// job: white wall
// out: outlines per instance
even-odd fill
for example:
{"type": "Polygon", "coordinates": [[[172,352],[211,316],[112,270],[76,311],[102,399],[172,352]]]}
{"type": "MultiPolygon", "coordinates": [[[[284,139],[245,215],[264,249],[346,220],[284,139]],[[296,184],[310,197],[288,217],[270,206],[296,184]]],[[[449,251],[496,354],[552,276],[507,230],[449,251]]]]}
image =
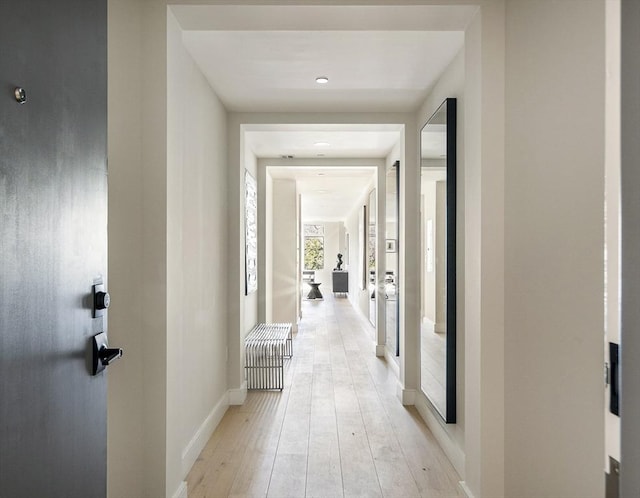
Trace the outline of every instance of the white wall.
{"type": "Polygon", "coordinates": [[[603,0],[548,2],[509,0],[506,11],[506,108],[505,249],[505,495],[518,497],[563,496],[598,497],[604,496],[604,423],[602,363],[604,310],[603,306],[605,62],[605,10],[603,0]]]}
{"type": "Polygon", "coordinates": [[[109,371],[108,396],[108,491],[110,497],[165,497],[166,484],[167,448],[166,416],[167,408],[166,261],[166,152],[166,104],[167,98],[166,49],[167,27],[166,6],[139,1],[108,0],[109,29],[108,106],[109,122],[109,284],[113,296],[110,311],[110,341],[125,350],[125,356],[116,369],[109,371]]]}
{"type": "Polygon", "coordinates": [[[464,402],[465,432],[464,436],[465,462],[464,471],[465,487],[476,497],[504,497],[504,380],[505,376],[504,365],[504,239],[505,235],[504,218],[504,150],[505,112],[504,89],[505,54],[504,36],[505,28],[505,2],[501,0],[481,2],[481,10],[465,31],[464,138],[464,156],[465,180],[463,184],[465,204],[464,253],[465,288],[463,298],[458,300],[458,306],[464,305],[464,363],[465,395],[464,402]]]}
{"type": "Polygon", "coordinates": [[[143,237],[143,216],[142,127],[141,101],[142,95],[142,48],[140,42],[140,31],[143,10],[139,3],[126,0],[109,0],[108,19],[108,170],[109,175],[108,270],[109,291],[112,297],[112,305],[109,311],[109,339],[111,344],[123,348],[125,355],[116,367],[108,370],[108,496],[112,498],[130,496],[141,497],[145,488],[145,445],[153,435],[146,429],[144,400],[145,336],[142,325],[143,237]]]}
{"type": "Polygon", "coordinates": [[[297,228],[297,189],[295,180],[285,179],[273,179],[271,201],[273,217],[272,222],[271,248],[272,282],[271,292],[272,309],[266,311],[273,322],[279,323],[284,322],[293,324],[295,330],[297,325],[296,302],[298,298],[297,287],[297,228]]]}
{"type": "Polygon", "coordinates": [[[167,334],[169,342],[169,359],[167,367],[167,475],[168,489],[175,489],[191,467],[228,405],[226,370],[227,324],[227,294],[225,285],[227,254],[225,241],[227,232],[225,207],[227,203],[226,130],[226,110],[182,44],[182,31],[170,11],[168,17],[168,74],[167,221],[167,334]]]}
{"type": "MultiPolygon", "coordinates": [[[[241,401],[246,389],[245,375],[243,367],[244,363],[243,341],[248,329],[245,323],[244,309],[246,301],[245,297],[244,266],[245,262],[244,231],[244,147],[241,133],[232,133],[238,126],[230,113],[228,124],[229,128],[228,157],[229,173],[227,186],[228,190],[228,198],[227,211],[229,227],[227,248],[228,254],[227,288],[230,296],[229,303],[228,344],[229,358],[227,366],[227,373],[228,387],[236,390],[241,401]]],[[[258,288],[265,283],[258,280],[258,288]]],[[[257,198],[260,206],[260,191],[257,198]]]]}
{"type": "MultiPolygon", "coordinates": [[[[621,131],[620,127],[621,115],[620,75],[621,41],[621,0],[607,0],[606,5],[606,89],[605,104],[606,108],[605,177],[605,224],[606,242],[605,279],[606,293],[604,361],[609,364],[609,342],[620,343],[620,190],[620,141],[621,131]]],[[[609,473],[609,455],[620,462],[620,418],[609,411],[610,386],[605,391],[605,467],[609,473]]]]}
{"type": "MultiPolygon", "coordinates": [[[[258,193],[264,197],[265,203],[258,203],[259,211],[264,204],[264,230],[260,223],[258,235],[259,239],[259,255],[262,250],[265,258],[259,259],[259,279],[261,279],[261,269],[264,268],[264,278],[265,286],[263,311],[259,314],[260,319],[267,323],[273,323],[272,311],[273,309],[273,296],[272,292],[265,292],[273,288],[273,235],[274,231],[273,222],[273,180],[271,175],[259,175],[258,193]],[[261,188],[264,183],[264,194],[261,188]],[[264,234],[263,238],[260,234],[264,234]]],[[[257,219],[261,220],[260,212],[257,219]]]]}
{"type": "Polygon", "coordinates": [[[297,296],[296,301],[296,316],[297,322],[302,316],[302,277],[301,262],[303,258],[301,252],[301,234],[303,233],[302,224],[302,201],[301,194],[296,195],[296,244],[297,242],[296,251],[296,292],[297,296]]]}
{"type": "MultiPolygon", "coordinates": [[[[345,255],[346,231],[343,221],[339,223],[338,246],[338,250],[343,256],[343,262],[342,269],[346,268],[344,264],[345,260],[344,255],[345,255]]],[[[337,254],[336,256],[336,263],[337,261],[337,254]]]]}
{"type": "Polygon", "coordinates": [[[226,340],[226,249],[218,243],[226,238],[226,112],[182,47],[179,28],[163,3],[109,0],[109,276],[114,305],[110,311],[111,341],[126,350],[123,362],[109,374],[108,495],[113,498],[173,496],[181,487],[189,459],[193,459],[226,406],[225,344],[226,340]]]}

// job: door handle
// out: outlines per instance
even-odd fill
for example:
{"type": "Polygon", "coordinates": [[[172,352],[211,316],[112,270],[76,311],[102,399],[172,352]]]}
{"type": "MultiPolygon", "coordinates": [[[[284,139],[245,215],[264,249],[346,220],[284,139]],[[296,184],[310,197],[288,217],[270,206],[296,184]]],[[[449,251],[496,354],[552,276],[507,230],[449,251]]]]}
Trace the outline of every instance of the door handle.
{"type": "Polygon", "coordinates": [[[98,352],[99,358],[103,365],[107,366],[115,360],[123,356],[123,350],[120,348],[110,348],[102,347],[98,352]]]}
{"type": "Polygon", "coordinates": [[[101,332],[92,338],[93,343],[92,352],[92,367],[91,372],[94,376],[101,372],[114,361],[122,357],[124,351],[120,348],[109,348],[107,337],[105,332],[101,332]]]}

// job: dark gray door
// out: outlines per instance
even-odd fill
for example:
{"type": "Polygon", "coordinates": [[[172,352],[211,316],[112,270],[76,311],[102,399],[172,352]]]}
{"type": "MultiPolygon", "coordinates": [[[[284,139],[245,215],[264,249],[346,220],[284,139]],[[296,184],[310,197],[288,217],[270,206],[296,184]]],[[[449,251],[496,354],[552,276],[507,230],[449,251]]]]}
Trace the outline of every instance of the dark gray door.
{"type": "Polygon", "coordinates": [[[91,337],[107,327],[104,318],[93,319],[89,296],[95,279],[106,276],[107,216],[106,135],[106,0],[0,0],[0,498],[104,498],[106,492],[106,375],[91,376],[88,371],[86,350],[91,337]],[[27,103],[19,104],[13,91],[17,87],[25,88],[27,103]]]}

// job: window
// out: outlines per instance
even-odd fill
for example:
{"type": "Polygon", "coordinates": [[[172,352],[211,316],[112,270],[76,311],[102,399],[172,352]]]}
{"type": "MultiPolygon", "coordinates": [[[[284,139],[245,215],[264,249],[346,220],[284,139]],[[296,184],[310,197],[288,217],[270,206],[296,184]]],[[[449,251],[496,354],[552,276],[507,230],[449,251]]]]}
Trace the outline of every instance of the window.
{"type": "Polygon", "coordinates": [[[324,268],[324,225],[310,225],[304,224],[304,270],[320,270],[324,268]]]}

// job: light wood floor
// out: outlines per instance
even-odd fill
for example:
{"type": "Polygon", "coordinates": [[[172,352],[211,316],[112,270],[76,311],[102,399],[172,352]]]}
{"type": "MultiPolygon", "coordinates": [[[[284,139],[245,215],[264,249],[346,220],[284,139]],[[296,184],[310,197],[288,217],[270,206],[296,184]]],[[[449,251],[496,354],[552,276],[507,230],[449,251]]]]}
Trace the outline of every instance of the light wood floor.
{"type": "Polygon", "coordinates": [[[188,476],[188,498],[239,497],[377,497],[463,497],[458,487],[459,477],[414,408],[403,407],[396,398],[396,379],[384,360],[374,357],[373,327],[355,312],[346,299],[325,295],[324,301],[303,301],[303,321],[294,342],[294,358],[288,361],[284,390],[273,392],[250,391],[244,405],[230,407],[188,476]]]}

